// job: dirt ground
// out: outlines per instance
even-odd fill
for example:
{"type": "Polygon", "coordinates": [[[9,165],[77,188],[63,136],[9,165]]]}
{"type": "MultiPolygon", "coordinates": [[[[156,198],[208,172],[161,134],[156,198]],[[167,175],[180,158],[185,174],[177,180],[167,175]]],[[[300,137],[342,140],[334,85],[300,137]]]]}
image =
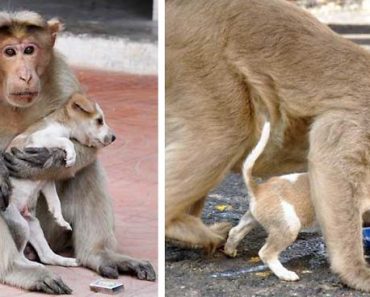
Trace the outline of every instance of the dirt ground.
{"type": "MultiPolygon", "coordinates": [[[[337,277],[330,272],[326,257],[324,244],[320,235],[313,233],[301,233],[295,243],[281,255],[281,260],[287,268],[296,272],[302,278],[297,282],[286,282],[278,280],[259,260],[258,253],[266,238],[266,234],[262,228],[257,228],[245,237],[238,247],[238,254],[236,258],[229,258],[218,250],[214,256],[207,256],[202,251],[185,249],[166,244],[166,296],[170,297],[174,296],[178,297],[183,296],[192,297],[205,296],[209,297],[218,296],[246,297],[259,296],[276,296],[280,297],[295,296],[334,296],[338,297],[363,296],[370,296],[370,295],[349,289],[342,285],[337,277]]],[[[218,188],[209,194],[203,214],[204,221],[208,223],[223,221],[229,221],[235,225],[248,208],[248,199],[246,190],[240,175],[231,173],[218,188]]]]}

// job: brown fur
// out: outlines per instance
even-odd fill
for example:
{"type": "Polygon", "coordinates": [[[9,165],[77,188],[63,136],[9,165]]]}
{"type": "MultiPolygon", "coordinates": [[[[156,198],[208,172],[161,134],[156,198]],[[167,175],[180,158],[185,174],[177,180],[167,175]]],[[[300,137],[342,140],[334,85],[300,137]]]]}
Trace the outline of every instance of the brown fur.
{"type": "MultiPolygon", "coordinates": [[[[54,251],[60,251],[67,247],[73,247],[76,257],[82,265],[110,278],[116,278],[122,273],[130,273],[141,279],[154,281],[156,277],[153,268],[147,261],[137,260],[117,252],[116,241],[114,233],[114,220],[110,197],[107,190],[104,170],[96,159],[96,149],[87,147],[74,142],[74,146],[77,156],[75,165],[71,167],[49,164],[44,168],[33,166],[15,155],[11,163],[22,178],[49,179],[57,181],[58,193],[61,200],[63,216],[73,225],[73,234],[67,234],[53,222],[53,218],[48,212],[43,199],[39,199],[37,214],[48,242],[54,251]],[[97,221],[100,228],[95,228],[97,221]]],[[[2,50],[0,54],[0,148],[4,150],[13,138],[28,127],[63,106],[74,93],[81,91],[79,84],[71,70],[60,55],[53,50],[56,33],[62,27],[54,20],[47,22],[38,14],[31,12],[22,12],[12,13],[0,12],[0,33],[8,36],[0,35],[0,47],[9,46],[22,49],[14,56],[8,58],[2,50]],[[27,91],[36,79],[34,86],[38,94],[20,98],[9,96],[9,89],[15,88],[20,92],[27,91]],[[30,43],[37,43],[39,50],[31,54],[24,53],[22,45],[26,46],[30,43]],[[25,34],[21,36],[12,34],[19,29],[25,34]],[[24,74],[30,79],[29,73],[33,74],[30,80],[25,79],[24,74]]],[[[0,233],[2,237],[0,247],[0,282],[27,289],[56,294],[72,293],[61,279],[46,268],[26,260],[17,250],[12,232],[5,223],[4,218],[0,216],[0,233]]],[[[0,183],[4,183],[4,179],[9,178],[6,174],[1,174],[0,183]]],[[[27,152],[18,151],[16,155],[27,155],[27,152]]]]}
{"type": "Polygon", "coordinates": [[[224,238],[203,224],[200,219],[189,214],[189,209],[221,181],[227,172],[238,165],[256,143],[261,122],[259,116],[263,110],[270,115],[273,131],[268,145],[255,168],[255,176],[279,175],[283,173],[304,171],[307,167],[307,155],[309,162],[309,173],[313,203],[325,237],[333,271],[339,274],[344,282],[354,288],[370,291],[370,272],[364,260],[361,239],[361,213],[364,209],[361,205],[367,195],[369,153],[370,53],[336,34],[307,13],[287,2],[280,0],[189,1],[171,0],[166,2],[166,233],[168,237],[202,246],[209,249],[221,244],[224,238]]]}

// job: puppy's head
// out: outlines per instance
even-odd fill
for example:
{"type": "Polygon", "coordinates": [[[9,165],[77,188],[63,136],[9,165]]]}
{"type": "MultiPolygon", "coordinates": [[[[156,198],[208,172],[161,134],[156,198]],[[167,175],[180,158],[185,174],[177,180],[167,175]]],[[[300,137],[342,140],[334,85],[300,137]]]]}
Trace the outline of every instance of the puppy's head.
{"type": "Polygon", "coordinates": [[[106,123],[102,109],[100,108],[98,104],[88,99],[86,96],[79,93],[75,93],[71,97],[66,106],[66,109],[69,121],[71,121],[72,133],[72,137],[82,144],[89,146],[100,148],[110,144],[116,139],[112,129],[106,123]]]}

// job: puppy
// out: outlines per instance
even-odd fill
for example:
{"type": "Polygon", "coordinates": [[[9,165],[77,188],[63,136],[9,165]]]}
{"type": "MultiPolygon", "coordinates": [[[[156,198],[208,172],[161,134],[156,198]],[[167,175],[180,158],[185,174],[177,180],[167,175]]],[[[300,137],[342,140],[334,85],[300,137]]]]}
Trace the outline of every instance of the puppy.
{"type": "MultiPolygon", "coordinates": [[[[73,166],[77,157],[71,138],[84,145],[99,148],[108,145],[114,141],[115,137],[111,129],[105,122],[103,113],[98,104],[91,101],[81,94],[75,93],[64,106],[28,128],[25,132],[17,136],[7,148],[16,147],[20,149],[31,147],[55,147],[63,149],[66,153],[65,166],[73,166]]],[[[36,205],[40,192],[44,195],[49,210],[53,215],[57,224],[68,230],[72,230],[71,226],[62,216],[60,201],[53,181],[39,180],[29,180],[10,178],[13,189],[9,206],[3,214],[15,239],[18,249],[23,252],[28,240],[35,249],[42,263],[66,266],[78,266],[76,259],[62,257],[54,253],[48,245],[35,213],[36,205]]]]}
{"type": "Polygon", "coordinates": [[[251,231],[258,223],[262,225],[268,234],[268,237],[265,244],[259,251],[259,256],[263,262],[267,265],[278,278],[287,281],[295,281],[299,279],[298,275],[294,272],[286,269],[279,260],[279,254],[291,244],[293,243],[301,229],[306,228],[316,228],[317,227],[313,205],[310,199],[310,193],[309,182],[307,173],[297,173],[273,177],[261,184],[257,184],[252,177],[252,172],[254,164],[263,151],[268,141],[270,134],[270,122],[265,122],[260,139],[256,146],[251,153],[246,159],[243,166],[243,176],[249,191],[250,199],[250,208],[247,213],[243,216],[237,226],[231,229],[226,243],[224,249],[225,253],[230,256],[235,257],[237,253],[236,248],[239,243],[247,233],[251,231]]]}

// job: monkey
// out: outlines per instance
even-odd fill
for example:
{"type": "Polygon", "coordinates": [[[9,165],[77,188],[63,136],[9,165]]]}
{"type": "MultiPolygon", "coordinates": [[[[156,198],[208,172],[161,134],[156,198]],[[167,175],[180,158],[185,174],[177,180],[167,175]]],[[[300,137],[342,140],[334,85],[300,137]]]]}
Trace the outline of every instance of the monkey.
{"type": "MultiPolygon", "coordinates": [[[[10,153],[6,153],[0,157],[0,208],[5,209],[8,204],[11,191],[9,176],[38,180],[47,179],[56,180],[64,217],[73,227],[73,234],[65,234],[53,224],[52,219],[49,215],[42,198],[37,206],[37,215],[49,244],[56,253],[67,247],[73,247],[75,255],[81,265],[95,271],[104,277],[116,278],[123,273],[131,274],[142,280],[154,281],[157,277],[149,261],[139,260],[117,252],[111,199],[107,191],[104,170],[96,158],[96,149],[74,142],[77,158],[74,166],[65,168],[65,152],[57,148],[30,148],[22,150],[13,148],[10,153]]],[[[54,49],[57,33],[63,29],[63,24],[57,19],[46,20],[39,14],[29,11],[17,12],[0,12],[0,148],[3,150],[15,136],[23,131],[29,126],[62,106],[74,92],[81,92],[81,86],[62,56],[54,49]]],[[[70,294],[72,290],[56,275],[43,266],[28,260],[18,252],[16,243],[0,212],[0,231],[2,244],[0,246],[0,282],[25,289],[57,294],[70,294]]]]}
{"type": "Polygon", "coordinates": [[[167,0],[166,5],[166,138],[165,160],[166,196],[166,238],[213,251],[225,241],[224,226],[207,226],[201,221],[199,208],[208,192],[220,182],[229,171],[239,168],[240,163],[256,144],[263,121],[260,115],[269,114],[272,130],[266,149],[256,164],[253,174],[262,178],[307,170],[314,209],[326,242],[331,270],[349,287],[370,292],[370,271],[364,259],[361,237],[362,214],[369,209],[368,190],[370,153],[370,55],[366,50],[336,34],[308,13],[290,2],[279,0],[243,0],[195,1],[167,0]]]}

